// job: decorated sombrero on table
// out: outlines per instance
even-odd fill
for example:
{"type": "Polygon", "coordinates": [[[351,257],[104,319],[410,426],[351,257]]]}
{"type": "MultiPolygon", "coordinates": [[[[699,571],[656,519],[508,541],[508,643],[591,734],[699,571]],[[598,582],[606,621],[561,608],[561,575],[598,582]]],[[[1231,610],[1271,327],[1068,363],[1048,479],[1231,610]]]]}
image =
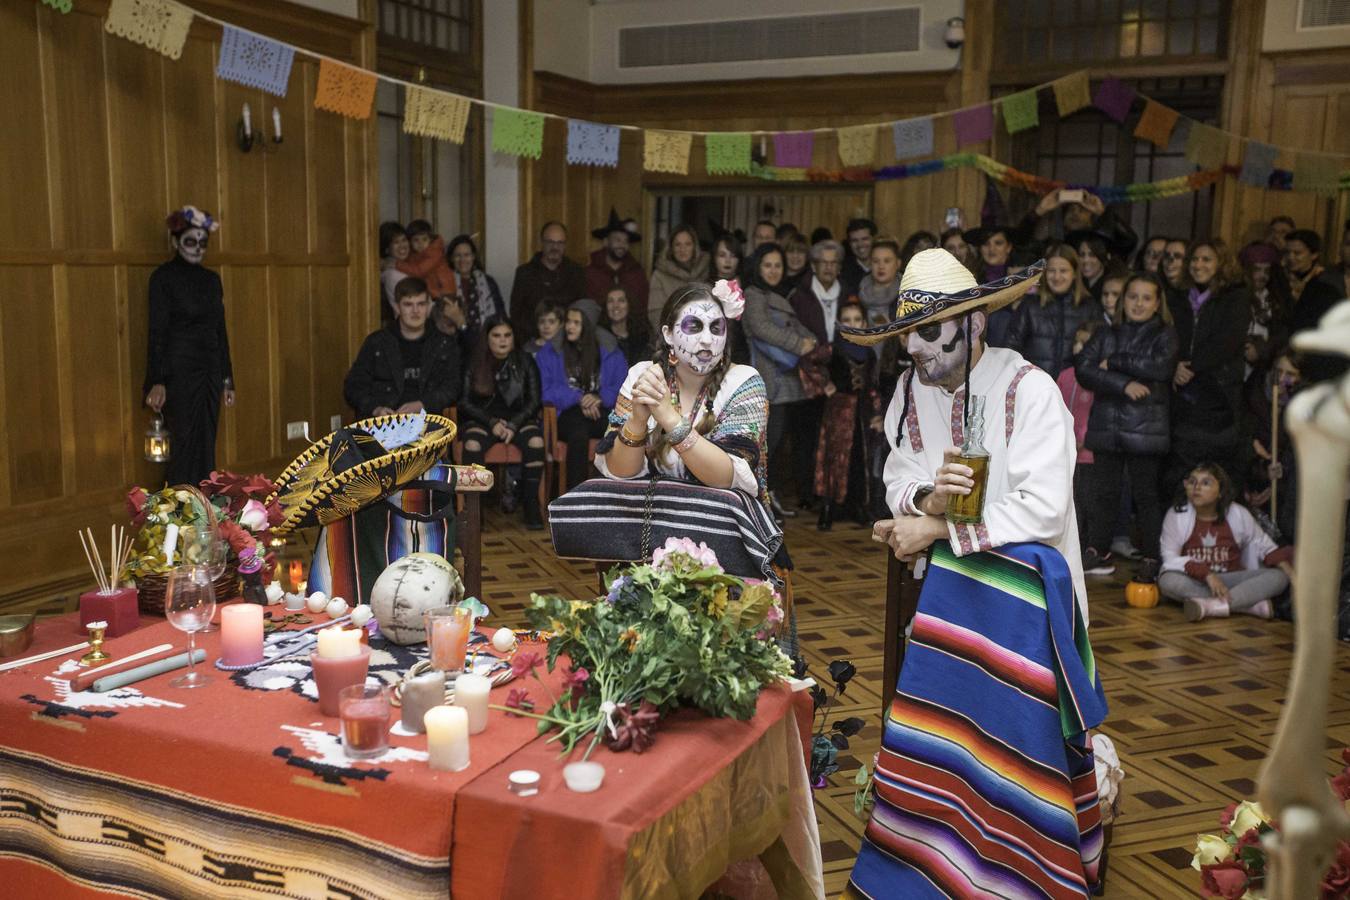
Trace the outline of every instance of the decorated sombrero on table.
{"type": "Polygon", "coordinates": [[[899,286],[897,316],[891,323],[864,328],[854,328],[840,324],[835,328],[844,338],[854,343],[868,345],[905,333],[921,325],[935,324],[979,310],[991,312],[1017,300],[1035,285],[1044,269],[1045,260],[1038,260],[1023,271],[983,285],[978,285],[971,271],[945,249],[934,248],[917,253],[905,268],[899,286]]]}
{"type": "Polygon", "coordinates": [[[279,503],[283,518],[271,531],[281,534],[305,527],[329,524],[381,500],[422,475],[447,452],[456,435],[456,424],[446,417],[425,413],[378,416],[356,422],[316,442],[294,460],[276,480],[276,493],[267,500],[279,503]]]}

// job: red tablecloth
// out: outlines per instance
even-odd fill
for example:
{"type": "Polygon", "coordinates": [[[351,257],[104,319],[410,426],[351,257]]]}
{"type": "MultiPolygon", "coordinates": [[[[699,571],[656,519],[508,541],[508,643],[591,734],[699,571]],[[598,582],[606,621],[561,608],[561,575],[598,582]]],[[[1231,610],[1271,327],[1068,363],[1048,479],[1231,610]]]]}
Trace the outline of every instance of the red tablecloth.
{"type": "MultiPolygon", "coordinates": [[[[788,776],[803,764],[783,748],[801,746],[792,694],[782,685],[763,692],[757,716],[747,724],[684,711],[663,722],[654,748],[644,755],[595,752],[608,771],[603,790],[582,796],[564,789],[557,745],[536,739],[536,722],[492,710],[488,730],[472,739],[472,766],[460,773],[433,772],[423,760],[425,737],[391,737],[395,758],[349,763],[336,743],[337,720],[320,717],[304,674],[275,670],[249,684],[208,664],[218,656],[219,634],[199,635],[213,683],[193,691],[170,688],[165,674],[112,694],[68,693],[69,664],[79,653],[0,674],[0,882],[5,896],[51,896],[52,868],[63,872],[68,896],[79,885],[167,896],[444,897],[453,877],[454,897],[630,897],[672,855],[698,855],[678,877],[709,882],[734,858],[761,853],[774,842],[790,816],[802,817],[799,793],[788,776]],[[532,768],[543,774],[541,793],[523,800],[507,791],[507,772],[532,768]],[[705,833],[740,816],[733,840],[705,833]]],[[[184,637],[161,620],[107,644],[117,657],[184,637]]],[[[81,639],[73,617],[42,621],[31,654],[81,639]]],[[[371,670],[407,668],[406,649],[376,647],[371,670]]],[[[795,694],[797,719],[803,718],[810,698],[795,694]]],[[[507,688],[497,688],[492,702],[502,703],[507,688]]]]}

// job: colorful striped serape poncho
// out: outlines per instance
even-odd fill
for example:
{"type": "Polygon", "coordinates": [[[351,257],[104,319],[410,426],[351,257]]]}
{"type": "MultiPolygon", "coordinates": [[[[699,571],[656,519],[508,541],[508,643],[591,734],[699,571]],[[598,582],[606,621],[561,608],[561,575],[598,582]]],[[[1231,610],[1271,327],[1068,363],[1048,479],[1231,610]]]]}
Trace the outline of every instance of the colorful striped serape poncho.
{"type": "Polygon", "coordinates": [[[1096,780],[1087,731],[1105,719],[1106,704],[1067,566],[1058,551],[1041,544],[1012,544],[957,559],[945,541],[935,544],[894,698],[886,721],[875,781],[876,803],[845,895],[851,898],[1083,898],[1097,883],[1102,839],[1096,780]]]}

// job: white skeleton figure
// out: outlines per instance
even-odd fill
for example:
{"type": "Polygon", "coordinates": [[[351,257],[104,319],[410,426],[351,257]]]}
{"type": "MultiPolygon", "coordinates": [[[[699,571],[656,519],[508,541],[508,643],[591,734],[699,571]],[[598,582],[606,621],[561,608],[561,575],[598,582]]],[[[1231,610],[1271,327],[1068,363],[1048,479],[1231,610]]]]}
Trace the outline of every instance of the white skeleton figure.
{"type": "Polygon", "coordinates": [[[677,312],[674,327],[662,326],[663,337],[680,361],[684,362],[694,373],[701,375],[711,372],[721,359],[727,341],[727,321],[720,305],[713,300],[693,300],[677,312]]]}
{"type": "MultiPolygon", "coordinates": [[[[306,758],[311,762],[340,767],[350,766],[353,762],[344,753],[339,736],[322,730],[286,725],[281,725],[282,729],[298,737],[303,747],[312,754],[306,758]]],[[[421,762],[430,759],[427,752],[404,747],[390,747],[386,752],[378,756],[359,761],[368,764],[402,762],[421,762]]]]}
{"type": "MultiPolygon", "coordinates": [[[[1271,851],[1267,889],[1270,900],[1297,900],[1318,895],[1318,883],[1329,866],[1338,840],[1350,837],[1350,816],[1332,791],[1320,765],[1313,764],[1325,751],[1330,680],[1336,668],[1337,644],[1335,629],[1328,626],[1336,620],[1344,538],[1346,489],[1350,481],[1350,383],[1349,374],[1336,383],[1326,382],[1305,388],[1290,401],[1284,421],[1295,443],[1301,481],[1314,489],[1301,491],[1295,564],[1298,611],[1295,623],[1296,645],[1289,686],[1275,737],[1259,776],[1259,797],[1264,811],[1281,825],[1279,834],[1268,838],[1271,851]]],[[[1294,349],[1350,356],[1350,301],[1344,301],[1323,316],[1318,329],[1294,336],[1294,349]]]]}
{"type": "Polygon", "coordinates": [[[56,671],[56,676],[68,676],[64,677],[45,676],[45,680],[51,683],[56,697],[55,702],[74,709],[156,707],[182,708],[183,704],[147,696],[135,688],[129,686],[98,694],[91,690],[71,692],[69,676],[82,670],[76,660],[65,660],[56,671]]]}

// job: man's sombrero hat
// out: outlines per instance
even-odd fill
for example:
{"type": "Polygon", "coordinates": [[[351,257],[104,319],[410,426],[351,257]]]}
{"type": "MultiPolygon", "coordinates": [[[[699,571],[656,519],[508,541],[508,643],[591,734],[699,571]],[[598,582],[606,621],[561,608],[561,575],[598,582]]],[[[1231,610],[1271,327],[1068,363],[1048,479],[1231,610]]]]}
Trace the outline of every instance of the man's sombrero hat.
{"type": "Polygon", "coordinates": [[[636,221],[630,219],[626,220],[620,219],[615,209],[611,207],[608,223],[590,232],[595,239],[604,240],[613,232],[621,232],[627,235],[632,243],[641,242],[641,236],[637,229],[636,221]]]}
{"type": "Polygon", "coordinates": [[[360,420],[317,441],[291,463],[276,480],[276,491],[268,500],[268,506],[274,499],[282,510],[282,522],[271,530],[280,534],[307,527],[329,524],[383,499],[418,478],[447,453],[456,433],[455,422],[442,416],[423,413],[381,416],[360,420]]]}
{"type": "Polygon", "coordinates": [[[905,268],[899,285],[897,317],[891,323],[865,328],[854,328],[840,324],[835,330],[853,343],[868,345],[905,333],[920,325],[938,323],[978,310],[991,312],[1017,300],[1035,285],[1044,269],[1045,260],[1038,260],[1021,272],[984,285],[978,285],[971,271],[944,248],[932,248],[916,254],[905,268]]]}

